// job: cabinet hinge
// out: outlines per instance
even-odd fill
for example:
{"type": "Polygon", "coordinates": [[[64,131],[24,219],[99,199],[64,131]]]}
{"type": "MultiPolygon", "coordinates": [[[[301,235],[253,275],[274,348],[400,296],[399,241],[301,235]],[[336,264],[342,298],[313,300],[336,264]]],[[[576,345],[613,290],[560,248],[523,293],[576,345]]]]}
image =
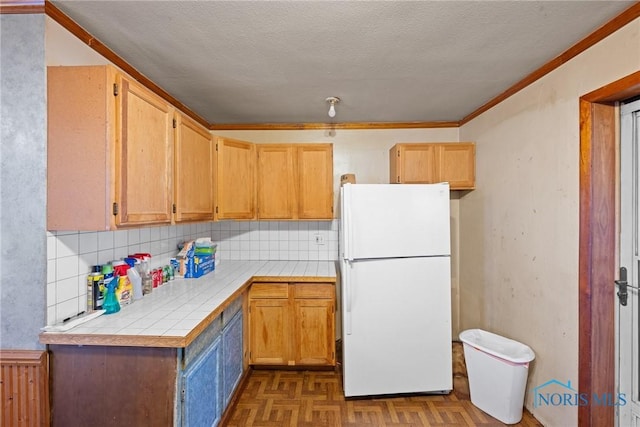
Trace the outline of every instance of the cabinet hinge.
{"type": "Polygon", "coordinates": [[[177,211],[176,204],[173,204],[172,207],[172,212],[175,214],[177,211]]]}
{"type": "Polygon", "coordinates": [[[117,215],[119,210],[118,207],[118,203],[116,202],[114,202],[112,208],[113,215],[115,216],[117,215]]]}
{"type": "Polygon", "coordinates": [[[181,391],[181,402],[184,402],[185,400],[185,391],[184,387],[181,391]]]}
{"type": "Polygon", "coordinates": [[[113,94],[114,96],[118,96],[118,87],[117,83],[114,83],[113,86],[113,94]]]}
{"type": "Polygon", "coordinates": [[[176,119],[173,119],[173,127],[174,129],[177,128],[177,123],[176,119]]]}
{"type": "Polygon", "coordinates": [[[218,206],[216,206],[215,208],[215,212],[217,215],[218,211],[218,206]]]}
{"type": "Polygon", "coordinates": [[[217,153],[218,150],[218,143],[216,141],[215,149],[217,153]]]}

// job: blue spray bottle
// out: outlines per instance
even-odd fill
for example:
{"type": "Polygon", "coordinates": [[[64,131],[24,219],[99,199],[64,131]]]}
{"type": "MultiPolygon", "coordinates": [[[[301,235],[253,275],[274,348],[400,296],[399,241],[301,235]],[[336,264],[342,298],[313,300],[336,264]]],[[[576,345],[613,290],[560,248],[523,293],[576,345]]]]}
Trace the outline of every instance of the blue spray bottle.
{"type": "Polygon", "coordinates": [[[118,277],[113,275],[113,269],[110,263],[103,267],[105,294],[106,294],[104,299],[103,308],[105,310],[105,314],[109,314],[116,313],[120,311],[120,305],[117,298],[115,291],[117,287],[118,283],[118,277]]]}

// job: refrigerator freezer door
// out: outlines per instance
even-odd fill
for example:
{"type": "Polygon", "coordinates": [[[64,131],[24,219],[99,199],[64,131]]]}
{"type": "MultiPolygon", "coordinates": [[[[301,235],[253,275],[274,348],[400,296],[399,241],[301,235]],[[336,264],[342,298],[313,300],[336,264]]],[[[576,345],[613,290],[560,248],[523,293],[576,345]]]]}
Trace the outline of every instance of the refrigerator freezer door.
{"type": "Polygon", "coordinates": [[[447,183],[426,185],[348,184],[341,188],[342,224],[341,244],[342,259],[358,259],[450,255],[450,222],[449,187],[447,183]]]}
{"type": "Polygon", "coordinates": [[[343,376],[345,397],[402,393],[451,391],[452,387],[451,301],[450,292],[450,257],[428,257],[421,258],[388,259],[359,261],[342,261],[342,270],[348,270],[348,274],[342,274],[343,286],[343,376]]]}

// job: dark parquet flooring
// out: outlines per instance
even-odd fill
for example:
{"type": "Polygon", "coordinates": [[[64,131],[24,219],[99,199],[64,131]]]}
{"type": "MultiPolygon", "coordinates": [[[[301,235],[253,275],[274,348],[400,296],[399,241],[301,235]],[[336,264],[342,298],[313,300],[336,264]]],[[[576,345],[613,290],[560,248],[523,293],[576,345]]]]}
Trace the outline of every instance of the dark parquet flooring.
{"type": "MultiPolygon", "coordinates": [[[[292,426],[301,427],[376,426],[380,427],[393,426],[503,426],[504,424],[478,409],[467,399],[458,397],[455,392],[448,395],[417,395],[359,399],[345,398],[342,392],[341,373],[337,370],[327,371],[254,370],[250,372],[245,387],[232,411],[228,416],[226,425],[230,427],[281,427],[292,426]]],[[[516,425],[529,427],[542,425],[525,409],[522,421],[516,425]]]]}

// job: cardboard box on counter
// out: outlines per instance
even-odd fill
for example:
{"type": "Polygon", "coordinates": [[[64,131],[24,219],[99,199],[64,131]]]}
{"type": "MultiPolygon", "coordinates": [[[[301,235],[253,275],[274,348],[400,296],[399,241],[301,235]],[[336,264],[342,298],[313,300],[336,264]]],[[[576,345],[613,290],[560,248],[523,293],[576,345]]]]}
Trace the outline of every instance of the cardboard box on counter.
{"type": "Polygon", "coordinates": [[[178,255],[177,259],[179,263],[179,274],[185,278],[197,278],[202,276],[215,270],[215,257],[217,248],[216,244],[197,246],[197,241],[185,242],[185,245],[178,255]]]}
{"type": "Polygon", "coordinates": [[[341,175],[341,186],[347,183],[355,184],[356,183],[356,179],[355,174],[345,174],[341,175]]]}

